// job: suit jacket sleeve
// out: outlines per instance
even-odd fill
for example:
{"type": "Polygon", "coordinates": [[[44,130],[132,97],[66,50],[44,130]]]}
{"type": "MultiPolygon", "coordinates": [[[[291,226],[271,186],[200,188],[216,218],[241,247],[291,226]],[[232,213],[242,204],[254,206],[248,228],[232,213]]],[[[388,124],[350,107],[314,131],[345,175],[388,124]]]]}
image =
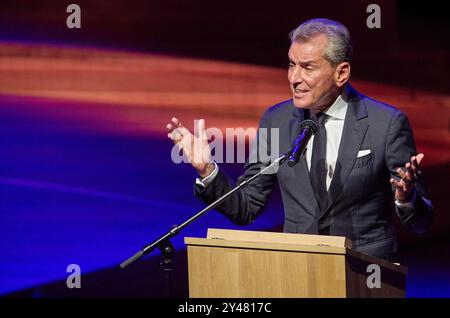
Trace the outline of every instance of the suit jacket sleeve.
{"type": "MultiPolygon", "coordinates": [[[[411,157],[416,154],[416,149],[413,134],[408,120],[404,113],[397,111],[392,119],[387,137],[385,156],[386,163],[391,176],[398,180],[399,176],[396,172],[397,167],[404,167],[405,163],[409,162],[411,157]]],[[[427,197],[427,193],[423,183],[423,175],[420,180],[416,184],[416,197],[413,208],[405,210],[395,206],[396,213],[404,226],[416,233],[422,233],[426,231],[431,224],[433,217],[433,210],[431,202],[427,197]]]]}
{"type": "MultiPolygon", "coordinates": [[[[276,174],[263,174],[219,205],[215,208],[235,223],[243,225],[252,223],[255,219],[263,210],[272,192],[276,178],[276,174]]],[[[250,149],[250,154],[244,166],[244,174],[237,180],[239,182],[252,176],[271,163],[266,159],[270,153],[270,143],[271,137],[269,111],[267,111],[260,121],[258,131],[264,133],[258,133],[250,149]]],[[[196,196],[201,198],[205,203],[209,204],[230,190],[235,182],[220,169],[217,175],[211,183],[205,188],[195,185],[194,190],[196,196]]]]}

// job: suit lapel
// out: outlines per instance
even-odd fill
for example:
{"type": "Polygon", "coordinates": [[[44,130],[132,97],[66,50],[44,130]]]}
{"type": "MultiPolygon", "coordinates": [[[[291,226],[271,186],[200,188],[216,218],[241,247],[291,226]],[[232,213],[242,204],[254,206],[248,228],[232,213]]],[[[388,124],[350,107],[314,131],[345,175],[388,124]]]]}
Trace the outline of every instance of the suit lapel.
{"type": "MultiPolygon", "coordinates": [[[[306,209],[310,214],[315,215],[319,209],[317,200],[313,190],[312,186],[305,156],[302,156],[297,164],[293,168],[296,179],[296,183],[299,189],[299,193],[303,194],[305,196],[300,198],[300,200],[310,207],[306,209]]],[[[294,108],[293,112],[293,116],[289,122],[289,141],[290,147],[298,136],[300,132],[300,125],[308,116],[303,109],[294,108]]]]}
{"type": "Polygon", "coordinates": [[[327,203],[321,213],[319,219],[323,217],[330,209],[341,194],[346,181],[355,163],[358,151],[359,151],[365,136],[368,127],[367,116],[367,111],[364,103],[361,98],[360,94],[351,88],[348,100],[348,107],[343,129],[335,170],[333,176],[328,193],[327,203]]]}

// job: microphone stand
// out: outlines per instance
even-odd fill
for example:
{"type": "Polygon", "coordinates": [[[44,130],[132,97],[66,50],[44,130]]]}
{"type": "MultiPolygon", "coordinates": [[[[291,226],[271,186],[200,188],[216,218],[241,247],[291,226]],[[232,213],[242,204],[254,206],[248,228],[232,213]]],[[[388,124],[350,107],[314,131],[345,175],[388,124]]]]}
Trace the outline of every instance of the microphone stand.
{"type": "Polygon", "coordinates": [[[169,285],[169,294],[171,297],[171,275],[173,260],[174,248],[170,241],[170,239],[178,234],[182,229],[220,204],[237,191],[244,188],[260,175],[273,168],[278,164],[281,165],[289,158],[291,152],[287,152],[289,153],[283,154],[269,165],[251,177],[242,181],[232,189],[220,197],[180,225],[175,225],[167,232],[151,243],[145,246],[139,251],[119,265],[123,269],[144,256],[150,253],[157,248],[161,251],[162,257],[160,265],[164,272],[169,285]]]}

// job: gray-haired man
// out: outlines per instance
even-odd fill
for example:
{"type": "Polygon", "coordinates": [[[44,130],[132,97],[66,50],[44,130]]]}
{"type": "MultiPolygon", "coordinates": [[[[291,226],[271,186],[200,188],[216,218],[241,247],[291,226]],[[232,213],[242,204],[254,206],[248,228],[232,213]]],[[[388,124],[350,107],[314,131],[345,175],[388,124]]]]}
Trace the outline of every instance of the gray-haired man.
{"type": "MultiPolygon", "coordinates": [[[[250,224],[261,213],[269,198],[275,183],[278,179],[285,211],[284,232],[346,236],[354,242],[355,250],[384,259],[394,260],[398,247],[392,218],[396,214],[405,226],[418,233],[424,232],[430,226],[433,216],[432,207],[419,178],[423,154],[417,154],[411,128],[405,114],[395,108],[361,95],[348,84],[351,68],[352,44],[348,30],[338,22],[326,19],[313,19],[305,22],[291,32],[288,78],[293,97],[268,109],[261,118],[259,128],[279,128],[279,148],[281,153],[289,151],[293,140],[298,136],[301,122],[309,117],[319,123],[319,130],[309,142],[304,158],[293,168],[286,165],[281,166],[275,174],[264,175],[220,205],[217,209],[239,224],[250,224]]],[[[196,184],[196,192],[207,204],[231,189],[233,182],[206,155],[200,162],[192,160],[195,152],[210,153],[203,120],[199,121],[200,137],[195,137],[175,118],[167,125],[169,138],[182,148],[199,175],[196,184]],[[196,138],[201,139],[196,143],[192,142],[196,138]]],[[[244,178],[252,176],[269,164],[261,161],[248,161],[244,169],[244,178]]],[[[262,140],[256,140],[257,145],[270,153],[270,144],[262,140]]]]}

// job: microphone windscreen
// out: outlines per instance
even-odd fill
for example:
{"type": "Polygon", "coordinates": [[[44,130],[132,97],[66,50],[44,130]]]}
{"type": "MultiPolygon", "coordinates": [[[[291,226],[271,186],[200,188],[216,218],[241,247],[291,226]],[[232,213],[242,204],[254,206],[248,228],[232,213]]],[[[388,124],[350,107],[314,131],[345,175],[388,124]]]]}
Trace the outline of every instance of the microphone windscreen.
{"type": "Polygon", "coordinates": [[[303,128],[308,127],[312,130],[313,134],[315,134],[317,132],[318,128],[318,126],[316,122],[310,119],[305,119],[301,124],[301,129],[305,129],[303,128]]]}

